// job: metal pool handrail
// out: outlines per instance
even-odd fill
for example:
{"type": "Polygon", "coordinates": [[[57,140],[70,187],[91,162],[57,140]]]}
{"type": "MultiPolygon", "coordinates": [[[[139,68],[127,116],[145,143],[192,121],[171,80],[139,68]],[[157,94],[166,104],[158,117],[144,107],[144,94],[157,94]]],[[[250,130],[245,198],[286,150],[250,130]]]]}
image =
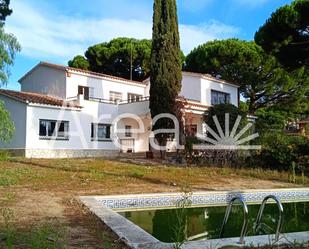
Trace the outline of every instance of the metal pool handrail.
{"type": "Polygon", "coordinates": [[[275,239],[277,241],[278,241],[282,227],[283,221],[283,212],[284,212],[282,204],[279,198],[274,195],[269,195],[264,198],[258,213],[255,225],[254,226],[254,233],[256,234],[261,224],[261,222],[264,210],[266,204],[269,199],[273,199],[276,203],[278,207],[279,213],[279,217],[276,230],[275,239]]]}
{"type": "Polygon", "coordinates": [[[242,197],[233,197],[229,202],[229,204],[226,210],[225,216],[223,222],[220,233],[220,238],[222,238],[222,234],[223,236],[225,226],[228,221],[229,217],[232,207],[233,203],[237,200],[239,200],[242,205],[244,218],[243,224],[240,236],[240,240],[239,243],[242,244],[244,243],[244,238],[247,232],[248,224],[248,208],[246,203],[242,197]]]}

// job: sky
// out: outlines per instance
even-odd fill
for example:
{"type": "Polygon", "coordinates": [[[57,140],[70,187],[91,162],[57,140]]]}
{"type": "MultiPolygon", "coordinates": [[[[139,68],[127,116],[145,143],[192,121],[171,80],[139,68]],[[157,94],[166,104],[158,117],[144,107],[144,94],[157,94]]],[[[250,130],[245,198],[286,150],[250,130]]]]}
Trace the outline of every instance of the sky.
{"type": "MultiPolygon", "coordinates": [[[[22,47],[22,51],[16,56],[15,63],[11,70],[11,75],[6,89],[20,90],[18,80],[35,65],[41,61],[46,61],[64,65],[76,55],[83,54],[89,46],[118,37],[151,38],[152,26],[152,16],[153,0],[54,0],[50,1],[44,0],[15,0],[10,2],[14,13],[7,18],[5,26],[6,32],[15,34],[22,47]]],[[[245,40],[253,40],[255,32],[278,7],[291,3],[291,0],[177,0],[180,37],[182,50],[187,54],[195,47],[208,41],[216,39],[237,38],[245,40]]]]}

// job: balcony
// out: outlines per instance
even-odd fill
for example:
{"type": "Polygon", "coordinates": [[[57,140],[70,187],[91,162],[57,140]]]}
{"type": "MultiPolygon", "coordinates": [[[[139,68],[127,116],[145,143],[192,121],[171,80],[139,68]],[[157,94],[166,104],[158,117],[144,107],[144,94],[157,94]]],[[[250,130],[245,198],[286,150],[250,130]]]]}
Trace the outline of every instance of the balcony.
{"type": "Polygon", "coordinates": [[[140,98],[137,100],[122,101],[118,103],[118,110],[119,114],[131,113],[137,115],[146,115],[150,112],[149,105],[149,97],[142,97],[144,98],[140,98]]]}

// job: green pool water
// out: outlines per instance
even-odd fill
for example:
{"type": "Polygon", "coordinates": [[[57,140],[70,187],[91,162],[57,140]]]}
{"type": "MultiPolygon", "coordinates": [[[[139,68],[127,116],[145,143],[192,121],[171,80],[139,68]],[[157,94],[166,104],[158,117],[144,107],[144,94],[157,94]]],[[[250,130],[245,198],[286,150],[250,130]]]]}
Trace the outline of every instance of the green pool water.
{"type": "MultiPolygon", "coordinates": [[[[143,211],[123,212],[119,213],[149,233],[162,242],[173,242],[185,239],[193,240],[204,239],[214,239],[219,237],[220,230],[225,213],[226,207],[222,206],[218,207],[212,207],[177,209],[155,210],[143,211]]],[[[298,203],[287,203],[283,204],[284,210],[284,220],[282,233],[292,232],[309,231],[309,202],[300,202],[298,203]]],[[[239,237],[243,221],[243,211],[241,205],[234,205],[228,222],[223,237],[239,237]]],[[[267,204],[264,211],[264,215],[262,221],[262,227],[258,234],[269,234],[274,233],[277,224],[278,212],[278,207],[274,204],[267,204]]],[[[253,227],[260,205],[249,205],[249,218],[248,235],[253,235],[253,227]]]]}

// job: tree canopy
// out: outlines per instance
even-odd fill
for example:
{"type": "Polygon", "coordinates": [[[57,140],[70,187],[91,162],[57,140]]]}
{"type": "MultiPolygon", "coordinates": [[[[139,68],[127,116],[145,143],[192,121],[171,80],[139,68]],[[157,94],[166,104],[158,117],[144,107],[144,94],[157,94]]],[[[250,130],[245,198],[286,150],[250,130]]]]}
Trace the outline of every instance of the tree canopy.
{"type": "MultiPolygon", "coordinates": [[[[21,48],[15,36],[11,34],[5,33],[4,26],[4,22],[7,16],[8,16],[13,12],[9,7],[10,0],[2,0],[0,3],[0,22],[1,20],[0,27],[0,85],[7,84],[8,80],[10,74],[9,67],[13,65],[16,54],[21,48]]],[[[5,142],[9,141],[12,137],[14,132],[14,125],[10,118],[10,114],[5,108],[4,103],[0,100],[0,140],[5,142]]]]}
{"type": "Polygon", "coordinates": [[[14,126],[14,125],[10,118],[10,113],[6,110],[3,102],[1,100],[0,103],[0,121],[1,119],[0,126],[0,141],[8,142],[12,137],[15,129],[14,126]]]}
{"type": "Polygon", "coordinates": [[[73,59],[68,62],[68,65],[71,67],[87,70],[89,69],[90,65],[88,61],[85,57],[81,55],[78,55],[73,58],[73,59]]]}
{"type": "Polygon", "coordinates": [[[0,21],[3,22],[6,20],[6,17],[12,14],[12,9],[9,8],[10,2],[10,0],[0,0],[0,21]]]}
{"type": "Polygon", "coordinates": [[[21,47],[17,40],[15,36],[11,34],[5,32],[4,27],[4,23],[0,24],[0,85],[3,84],[7,84],[10,73],[9,67],[13,65],[16,53],[20,51],[21,47]]]}
{"type": "Polygon", "coordinates": [[[277,9],[265,23],[264,25],[259,28],[255,35],[255,39],[256,43],[262,46],[265,51],[276,56],[281,63],[289,70],[295,69],[304,65],[309,66],[309,0],[296,0],[289,5],[286,5],[277,9]]]}
{"type": "MultiPolygon", "coordinates": [[[[123,38],[116,38],[110,41],[94,45],[88,48],[84,56],[78,55],[68,62],[69,66],[86,70],[90,70],[95,72],[108,74],[128,79],[131,79],[131,58],[132,60],[132,79],[138,81],[142,81],[150,76],[150,72],[151,50],[152,44],[151,40],[143,39],[143,40],[121,37],[123,38]]],[[[181,50],[180,52],[180,56],[182,63],[185,61],[185,56],[181,50]]]]}
{"type": "MultiPolygon", "coordinates": [[[[177,10],[175,0],[155,0],[154,3],[153,26],[153,38],[151,54],[150,97],[150,104],[151,116],[154,117],[159,114],[164,113],[176,114],[178,110],[175,110],[176,106],[176,98],[181,89],[182,72],[182,63],[180,55],[181,53],[179,36],[177,10]]],[[[170,119],[161,119],[155,125],[153,129],[173,128],[170,119]]],[[[164,136],[160,142],[163,146],[165,141],[164,136]]]]}
{"type": "Polygon", "coordinates": [[[83,69],[87,69],[95,72],[108,74],[129,79],[130,79],[131,65],[131,57],[132,59],[132,80],[143,80],[149,76],[150,72],[151,41],[146,39],[140,40],[130,38],[126,38],[116,38],[110,41],[94,45],[88,48],[84,57],[80,55],[75,57],[73,60],[69,61],[69,66],[83,69]]]}
{"type": "Polygon", "coordinates": [[[273,56],[269,55],[259,46],[253,42],[249,42],[236,39],[229,39],[225,40],[217,40],[201,45],[193,50],[186,58],[186,70],[202,73],[206,73],[240,85],[240,92],[248,101],[248,108],[250,113],[254,113],[258,109],[292,101],[296,101],[304,96],[305,89],[308,89],[308,82],[304,83],[304,71],[299,71],[292,76],[284,70],[273,56]]]}

